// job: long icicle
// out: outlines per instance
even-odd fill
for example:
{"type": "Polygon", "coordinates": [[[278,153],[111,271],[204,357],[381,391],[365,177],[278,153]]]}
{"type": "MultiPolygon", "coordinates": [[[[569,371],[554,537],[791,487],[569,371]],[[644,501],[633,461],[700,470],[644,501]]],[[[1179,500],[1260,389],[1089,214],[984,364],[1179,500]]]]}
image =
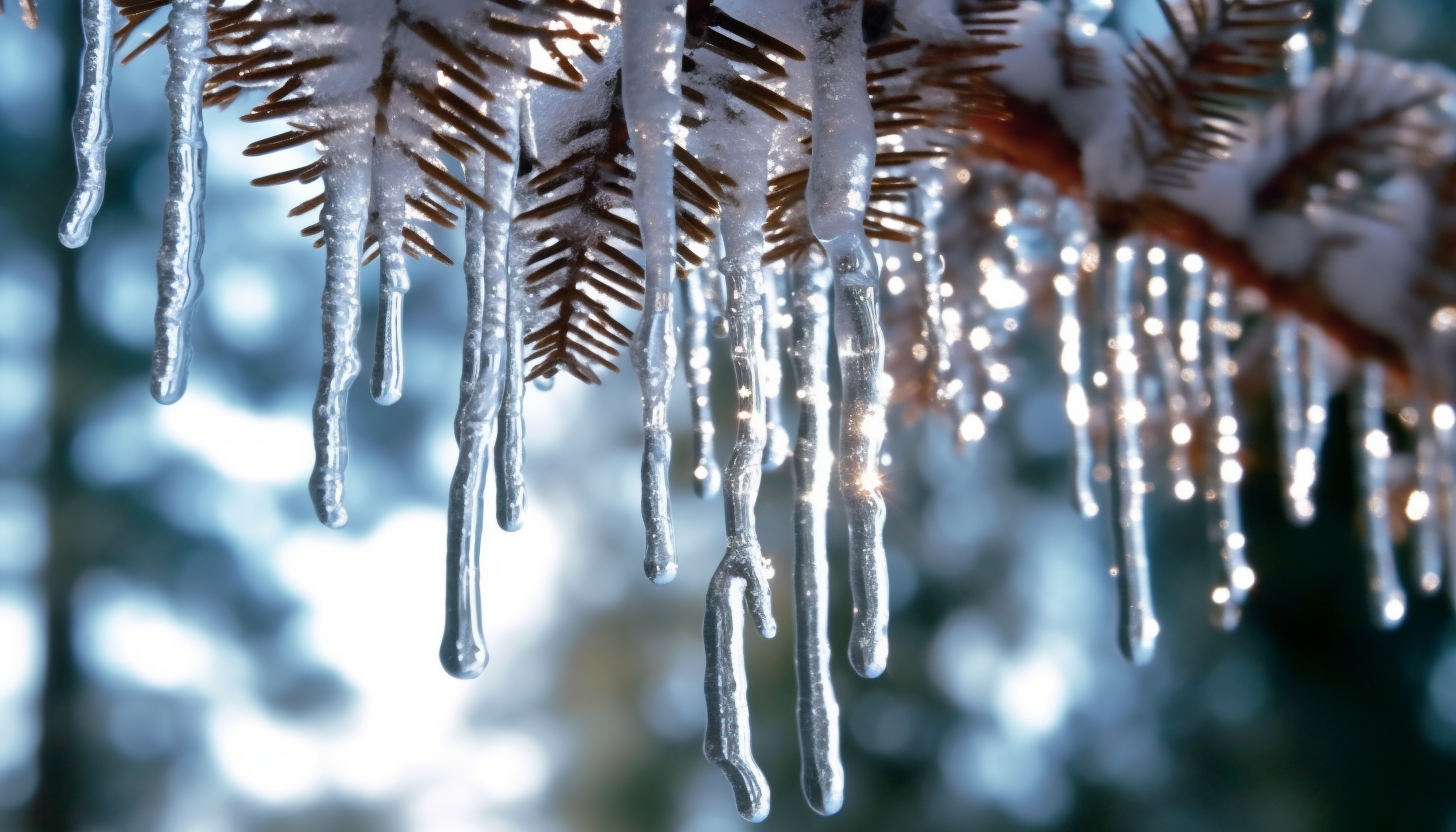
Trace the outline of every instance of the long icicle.
{"type": "Polygon", "coordinates": [[[1407,610],[1407,600],[1399,581],[1389,523],[1388,465],[1391,454],[1390,439],[1384,428],[1384,367],[1376,362],[1365,362],[1357,392],[1352,398],[1353,421],[1356,431],[1356,457],[1360,522],[1365,551],[1372,617],[1378,626],[1388,629],[1395,627],[1402,621],[1407,610]]]}
{"type": "Polygon", "coordinates": [[[310,481],[310,494],[319,520],[336,529],[348,521],[344,502],[344,475],[348,460],[347,397],[361,365],[355,341],[360,327],[359,271],[370,197],[369,167],[366,157],[343,159],[341,152],[324,173],[325,201],[322,212],[327,261],[322,305],[323,317],[323,359],[319,386],[313,410],[315,461],[310,481]]]}
{"type": "Polygon", "coordinates": [[[1078,285],[1082,278],[1088,239],[1084,230],[1067,235],[1063,242],[1061,257],[1064,269],[1053,281],[1060,303],[1061,317],[1059,331],[1062,347],[1060,364],[1066,378],[1065,410],[1074,435],[1073,449],[1072,494],[1074,508],[1085,518],[1096,517],[1100,511],[1093,479],[1096,460],[1089,427],[1090,411],[1082,353],[1083,332],[1078,305],[1078,285]]]}
{"type": "Polygon", "coordinates": [[[831,403],[828,383],[831,271],[817,252],[793,266],[794,284],[792,291],[793,345],[791,350],[801,410],[798,433],[793,455],[795,567],[795,664],[798,690],[797,719],[801,758],[801,786],[810,807],[823,816],[837,812],[843,804],[844,775],[839,746],[839,708],[830,677],[831,645],[828,632],[829,598],[829,568],[826,547],[826,528],[833,455],[829,440],[831,403]]]}
{"type": "Polygon", "coordinates": [[[683,300],[684,320],[682,331],[682,351],[685,357],[683,364],[689,392],[694,451],[694,488],[699,497],[709,499],[717,495],[721,484],[721,472],[713,447],[715,431],[711,408],[711,351],[709,343],[709,312],[704,286],[706,281],[716,279],[709,266],[705,265],[690,271],[679,284],[683,300]]]}
{"type": "Polygon", "coordinates": [[[1155,617],[1151,593],[1144,511],[1144,460],[1141,453],[1140,428],[1147,411],[1139,396],[1139,371],[1133,322],[1133,302],[1137,252],[1130,240],[1117,244],[1114,258],[1107,258],[1108,247],[1102,247],[1102,262],[1109,265],[1113,277],[1110,289],[1110,315],[1113,330],[1109,345],[1113,378],[1109,381],[1115,426],[1110,433],[1113,486],[1110,491],[1116,517],[1113,525],[1115,566],[1119,600],[1118,642],[1123,654],[1136,665],[1146,665],[1152,658],[1159,626],[1155,617]]]}
{"type": "Polygon", "coordinates": [[[737,393],[736,437],[723,484],[727,549],[709,585],[704,624],[706,659],[705,690],[709,720],[704,742],[705,755],[723,771],[733,789],[738,810],[745,819],[758,822],[768,815],[770,797],[768,784],[752,756],[744,658],[745,601],[763,637],[772,637],[776,630],[770,607],[771,568],[762,555],[756,532],[754,511],[762,475],[762,457],[766,440],[763,412],[759,404],[763,317],[762,228],[767,216],[765,173],[739,178],[743,185],[723,206],[722,233],[726,252],[720,264],[729,284],[726,312],[737,393]]]}
{"type": "Polygon", "coordinates": [[[783,270],[781,264],[771,268],[765,279],[764,308],[763,353],[764,364],[761,378],[765,419],[766,440],[763,464],[766,471],[774,471],[781,467],[789,455],[791,448],[782,408],[783,376],[779,319],[784,314],[781,308],[783,270]]]}
{"type": "MultiPolygon", "coordinates": [[[[472,157],[466,166],[467,184],[496,209],[487,212],[474,205],[467,206],[465,275],[467,292],[467,321],[463,352],[460,404],[454,426],[459,452],[450,487],[447,527],[446,616],[439,657],[444,668],[451,676],[466,679],[481,675],[489,659],[483,632],[479,564],[486,510],[485,492],[503,386],[508,295],[509,243],[516,164],[485,159],[482,154],[472,157]]],[[[518,153],[520,136],[511,131],[501,137],[501,146],[518,153]]],[[[513,112],[510,118],[502,117],[498,122],[512,129],[519,123],[513,112]]]]}
{"type": "Polygon", "coordinates": [[[1236,455],[1240,448],[1232,382],[1235,369],[1230,353],[1232,295],[1226,273],[1216,271],[1208,298],[1209,382],[1214,430],[1211,436],[1210,456],[1218,465],[1209,467],[1205,497],[1211,504],[1209,518],[1211,540],[1218,546],[1221,577],[1212,594],[1215,622],[1228,631],[1236,627],[1248,592],[1255,582],[1255,574],[1248,564],[1245,553],[1246,539],[1243,531],[1239,501],[1239,485],[1244,471],[1236,455]]]}
{"type": "Polygon", "coordinates": [[[113,135],[109,98],[112,74],[114,13],[112,0],[82,0],[82,19],[84,43],[79,94],[72,128],[78,177],[77,186],[68,204],[60,226],[59,239],[66,248],[78,248],[87,242],[96,215],[104,199],[106,175],[106,154],[113,135]]]}
{"type": "Polygon", "coordinates": [[[205,191],[207,144],[203,129],[203,88],[208,72],[206,63],[208,32],[207,20],[208,0],[173,0],[169,14],[167,48],[170,69],[165,89],[170,117],[168,157],[169,191],[163,213],[163,241],[158,256],[158,299],[155,322],[156,335],[151,374],[151,393],[162,405],[176,402],[184,394],[191,357],[190,329],[191,313],[202,290],[203,206],[205,191]]]}
{"type": "Polygon", "coordinates": [[[676,360],[672,284],[675,276],[677,204],[674,195],[675,150],[681,113],[680,69],[685,33],[685,0],[627,0],[622,10],[623,66],[622,99],[636,166],[634,203],[641,228],[645,263],[644,311],[630,351],[642,392],[644,447],[642,466],[642,511],[646,532],[645,574],[656,583],[670,582],[677,573],[668,478],[672,439],[667,422],[667,406],[676,360]]]}
{"type": "Polygon", "coordinates": [[[879,321],[879,266],[862,229],[876,149],[872,112],[865,83],[866,65],[862,25],[863,4],[812,0],[808,14],[817,27],[811,58],[813,89],[813,146],[808,191],[808,205],[811,228],[825,250],[835,278],[835,325],[841,368],[842,390],[840,479],[849,521],[849,569],[854,608],[849,648],[850,664],[862,677],[876,677],[885,670],[888,659],[888,590],[882,534],[885,511],[878,468],[881,444],[886,430],[885,409],[880,387],[884,363],[884,343],[879,321]]]}
{"type": "Polygon", "coordinates": [[[1192,437],[1192,428],[1188,418],[1187,387],[1181,376],[1182,367],[1172,341],[1171,333],[1172,323],[1169,300],[1170,285],[1167,274],[1167,252],[1155,246],[1147,253],[1150,272],[1147,288],[1150,311],[1144,321],[1144,329],[1152,339],[1165,401],[1170,441],[1169,470],[1173,480],[1173,495],[1180,501],[1190,500],[1197,491],[1192,475],[1189,448],[1192,437]]]}
{"type": "Polygon", "coordinates": [[[513,532],[522,527],[526,501],[524,470],[525,460],[525,426],[523,410],[524,388],[524,359],[523,338],[527,298],[522,269],[510,268],[509,273],[505,331],[504,374],[499,417],[499,430],[495,446],[497,522],[502,530],[513,532]]]}

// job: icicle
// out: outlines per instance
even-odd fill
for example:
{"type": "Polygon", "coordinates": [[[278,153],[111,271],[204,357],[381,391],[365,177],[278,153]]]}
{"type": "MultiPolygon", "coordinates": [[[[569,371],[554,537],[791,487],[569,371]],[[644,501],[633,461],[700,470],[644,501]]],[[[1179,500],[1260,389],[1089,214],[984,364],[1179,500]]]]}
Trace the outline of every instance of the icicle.
{"type": "Polygon", "coordinates": [[[685,33],[685,3],[681,0],[627,0],[622,11],[623,62],[622,91],[623,105],[636,165],[634,201],[641,229],[645,259],[645,306],[632,347],[632,361],[642,389],[645,440],[642,467],[642,510],[646,533],[645,573],[655,583],[671,582],[677,571],[670,507],[668,476],[672,439],[667,423],[667,403],[676,361],[672,282],[675,275],[677,206],[673,190],[675,166],[674,154],[681,109],[680,66],[685,33]]]}
{"type": "Polygon", "coordinates": [[[1452,603],[1456,606],[1456,409],[1444,402],[1432,407],[1430,419],[1434,441],[1436,445],[1436,481],[1439,497],[1433,495],[1431,512],[1436,512],[1443,530],[1446,557],[1447,591],[1452,603]]]}
{"type": "MultiPolygon", "coordinates": [[[[522,271],[512,268],[509,275],[506,314],[504,354],[504,374],[499,417],[499,431],[495,447],[497,522],[501,529],[513,532],[521,529],[526,500],[524,473],[524,440],[525,428],[523,412],[524,383],[523,340],[527,298],[522,271]]],[[[501,209],[509,215],[512,211],[508,207],[501,209]]]]}
{"type": "Polygon", "coordinates": [[[1411,492],[1405,509],[1408,520],[1415,524],[1418,579],[1421,592],[1428,595],[1440,589],[1443,553],[1437,506],[1439,453],[1430,411],[1423,409],[1419,416],[1417,443],[1417,488],[1411,492]]]}
{"type": "Polygon", "coordinates": [[[798,434],[793,456],[795,492],[794,511],[795,561],[795,663],[798,687],[797,716],[801,758],[801,785],[810,807],[824,816],[838,812],[843,802],[844,774],[839,751],[839,709],[830,677],[831,646],[828,633],[829,595],[829,569],[826,548],[826,526],[833,455],[829,444],[830,410],[828,371],[831,272],[817,253],[812,261],[796,264],[793,294],[793,360],[801,409],[798,434]]]}
{"type": "Polygon", "coordinates": [[[1275,362],[1276,382],[1273,389],[1280,450],[1283,498],[1286,514],[1292,524],[1303,526],[1312,521],[1315,512],[1311,498],[1314,468],[1313,460],[1302,454],[1306,432],[1306,413],[1300,351],[1300,329],[1302,322],[1296,314],[1278,315],[1275,325],[1275,362]]]}
{"type": "Polygon", "coordinates": [[[766,440],[763,464],[765,471],[773,471],[782,466],[790,451],[790,438],[784,423],[781,400],[783,385],[783,375],[780,345],[780,319],[784,314],[781,308],[782,296],[780,282],[782,266],[773,268],[766,277],[763,300],[764,308],[763,353],[764,364],[761,379],[765,420],[766,440]]]}
{"type": "MultiPolygon", "coordinates": [[[[476,154],[466,165],[467,185],[496,209],[489,212],[467,205],[465,266],[467,313],[462,365],[461,395],[454,428],[460,452],[450,486],[447,531],[446,616],[439,656],[445,671],[458,678],[474,678],[483,671],[488,661],[482,621],[479,562],[486,507],[484,497],[505,377],[508,346],[507,321],[511,279],[508,252],[517,163],[499,162],[476,154]]],[[[502,95],[495,100],[505,110],[497,120],[508,128],[500,143],[514,155],[520,148],[515,102],[502,95]]]]}
{"type": "Polygon", "coordinates": [[[692,269],[679,284],[683,298],[684,318],[682,333],[682,352],[687,357],[683,365],[689,390],[694,446],[694,488],[699,497],[709,499],[717,495],[721,482],[721,472],[712,446],[715,432],[711,409],[711,352],[709,344],[709,312],[704,292],[704,282],[717,279],[708,266],[692,269]]]}
{"type": "Polygon", "coordinates": [[[1216,272],[1208,299],[1209,315],[1209,371],[1214,429],[1210,458],[1217,460],[1217,466],[1210,466],[1205,497],[1212,502],[1210,517],[1210,536],[1219,548],[1219,559],[1222,575],[1212,594],[1216,621],[1225,629],[1233,629],[1239,621],[1242,606],[1255,580],[1255,573],[1248,565],[1245,553],[1246,540],[1241,523],[1238,486],[1244,472],[1237,456],[1240,447],[1231,378],[1237,370],[1230,356],[1229,344],[1234,326],[1229,317],[1233,301],[1227,274],[1216,272]]]}
{"type": "Polygon", "coordinates": [[[756,532],[754,511],[761,480],[765,432],[763,413],[759,406],[763,316],[762,229],[766,216],[766,174],[741,178],[736,203],[725,201],[721,226],[726,250],[721,265],[728,282],[727,318],[737,394],[737,424],[733,450],[723,484],[727,540],[726,552],[710,583],[704,627],[707,656],[705,687],[709,717],[704,746],[706,756],[729,778],[741,816],[756,822],[768,815],[769,786],[752,757],[747,702],[747,683],[743,658],[744,600],[764,637],[772,637],[776,629],[770,608],[771,566],[762,554],[756,532]]]}
{"type": "Polygon", "coordinates": [[[405,259],[403,234],[406,217],[404,194],[397,183],[384,181],[384,172],[391,168],[386,157],[392,149],[382,142],[375,145],[375,178],[374,191],[378,215],[377,230],[380,270],[379,298],[374,359],[371,377],[371,395],[380,405],[390,405],[402,398],[404,370],[402,309],[404,296],[410,285],[405,259]]]}
{"type": "Polygon", "coordinates": [[[1148,253],[1150,273],[1147,289],[1150,313],[1144,320],[1144,329],[1152,340],[1159,368],[1169,427],[1170,444],[1169,469],[1173,479],[1173,494],[1179,500],[1190,500],[1197,491],[1192,475],[1188,448],[1193,434],[1189,418],[1185,384],[1181,375],[1182,367],[1172,341],[1166,251],[1155,246],[1148,253]]]}
{"type": "Polygon", "coordinates": [[[345,469],[348,461],[347,398],[360,366],[356,340],[360,324],[359,269],[369,203],[369,170],[364,159],[341,160],[329,165],[324,173],[325,201],[322,212],[327,256],[325,285],[322,299],[323,319],[323,359],[319,387],[314,406],[314,441],[316,458],[310,482],[310,492],[318,519],[330,527],[342,527],[348,520],[343,500],[345,469]]]}
{"type": "Polygon", "coordinates": [[[1200,415],[1207,407],[1209,402],[1202,356],[1202,339],[1207,281],[1206,263],[1199,254],[1189,254],[1184,257],[1181,264],[1186,276],[1183,313],[1179,326],[1179,355],[1182,365],[1179,376],[1187,386],[1188,405],[1191,413],[1200,415]]]}
{"type": "Polygon", "coordinates": [[[1061,319],[1059,329],[1062,348],[1060,364],[1066,377],[1066,412],[1074,435],[1073,506],[1086,518],[1096,517],[1100,511],[1093,483],[1095,457],[1089,428],[1090,410],[1082,358],[1083,328],[1080,323],[1077,297],[1087,239],[1086,231],[1078,231],[1066,236],[1061,254],[1064,270],[1053,280],[1060,302],[1061,319]]]}
{"type": "Polygon", "coordinates": [[[1356,454],[1359,489],[1360,516],[1366,554],[1372,613],[1377,626],[1388,629],[1397,626],[1403,619],[1407,609],[1406,595],[1400,585],[1389,524],[1389,494],[1387,476],[1391,447],[1390,439],[1384,428],[1384,367],[1376,362],[1366,362],[1358,391],[1352,398],[1353,414],[1352,422],[1356,430],[1356,454]]]}
{"type": "Polygon", "coordinates": [[[970,405],[965,385],[956,383],[954,379],[950,345],[944,320],[944,300],[942,290],[945,262],[940,250],[937,226],[943,207],[943,171],[927,168],[920,177],[921,187],[910,194],[912,217],[923,224],[923,229],[917,235],[915,253],[919,258],[924,296],[922,312],[921,337],[927,348],[926,360],[934,380],[933,398],[938,403],[949,405],[957,426],[969,415],[970,405]]]}
{"type": "Polygon", "coordinates": [[[106,153],[113,134],[109,105],[113,48],[113,4],[111,0],[82,0],[82,17],[84,44],[79,95],[72,128],[78,174],[78,182],[62,220],[59,236],[61,244],[69,248],[77,248],[87,243],[94,219],[104,199],[106,172],[106,153]]]}
{"type": "Polygon", "coordinates": [[[1139,397],[1139,381],[1133,315],[1134,280],[1137,252],[1127,240],[1117,245],[1111,290],[1111,318],[1113,325],[1109,363],[1114,371],[1110,386],[1115,425],[1111,433],[1113,486],[1110,491],[1116,516],[1114,527],[1115,568],[1119,597],[1119,645],[1125,656],[1139,666],[1151,660],[1159,629],[1152,603],[1144,512],[1144,464],[1140,444],[1140,427],[1146,416],[1146,407],[1139,397]]]}
{"type": "Polygon", "coordinates": [[[813,87],[813,150],[807,194],[810,225],[826,252],[835,278],[835,322],[842,376],[841,457],[840,477],[849,521],[849,571],[855,609],[849,646],[850,664],[861,676],[875,677],[884,671],[888,657],[888,591],[882,535],[885,510],[878,467],[881,443],[886,430],[885,409],[880,388],[885,346],[879,322],[878,265],[862,228],[876,148],[872,114],[864,80],[866,72],[865,49],[861,31],[862,4],[812,0],[809,16],[817,26],[811,58],[813,87]]]}
{"type": "Polygon", "coordinates": [[[151,394],[161,404],[175,403],[184,393],[191,356],[190,329],[191,312],[202,289],[203,205],[205,190],[207,144],[203,130],[203,88],[207,75],[207,0],[173,0],[168,19],[167,48],[170,68],[165,90],[170,116],[170,132],[168,153],[169,191],[163,214],[163,241],[158,257],[158,303],[156,313],[156,336],[151,375],[151,394]]]}

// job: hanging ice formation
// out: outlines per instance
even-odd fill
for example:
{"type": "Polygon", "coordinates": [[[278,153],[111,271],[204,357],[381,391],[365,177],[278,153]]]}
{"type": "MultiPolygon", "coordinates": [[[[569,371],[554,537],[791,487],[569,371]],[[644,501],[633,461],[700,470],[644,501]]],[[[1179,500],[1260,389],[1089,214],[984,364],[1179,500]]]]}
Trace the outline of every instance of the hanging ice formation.
{"type": "Polygon", "coordinates": [[[669,394],[680,350],[692,419],[692,481],[701,497],[723,494],[728,546],[709,584],[704,626],[709,724],[704,751],[728,776],[743,816],[760,820],[769,810],[768,786],[752,755],[743,650],[748,622],[771,638],[770,565],[759,546],[755,518],[761,476],[789,459],[794,485],[793,609],[803,792],[816,812],[835,813],[844,799],[837,704],[830,678],[828,509],[835,466],[849,524],[850,666],[866,677],[882,674],[890,657],[882,521],[893,486],[881,464],[888,408],[944,416],[962,446],[983,440],[1014,388],[1010,340],[1039,325],[1027,311],[1055,295],[1060,356],[1074,455],[1071,490],[1079,514],[1113,524],[1121,649],[1136,663],[1149,661],[1156,637],[1145,517],[1161,500],[1203,497],[1216,566],[1211,597],[1216,624],[1234,627],[1256,581],[1239,512],[1241,371],[1232,343],[1270,343],[1284,498],[1291,522],[1309,523],[1332,393],[1347,381],[1361,470],[1359,515],[1377,624],[1398,625],[1408,604],[1395,567],[1396,514],[1414,523],[1420,588],[1433,592],[1456,559],[1456,420],[1449,364],[1456,321],[1456,255],[1438,243],[1456,233],[1456,128],[1439,103],[1456,89],[1449,74],[1355,51],[1348,42],[1364,2],[1351,0],[1339,29],[1309,38],[1301,5],[1285,0],[1196,0],[1164,5],[1170,36],[1128,44],[1102,26],[1111,0],[1040,4],[1031,0],[370,0],[83,0],[85,48],[74,131],[79,182],[59,232],[66,246],[84,244],[103,193],[112,49],[157,23],[132,53],[164,44],[171,125],[153,383],[159,402],[176,401],[186,384],[188,315],[200,292],[205,151],[201,107],[248,99],[247,123],[283,119],[287,127],[250,145],[247,156],[312,146],[318,158],[254,184],[322,183],[290,216],[319,213],[302,232],[324,251],[322,372],[314,410],[316,462],[309,489],[322,522],[343,526],[348,392],[360,369],[361,269],[379,259],[380,299],[371,393],[386,405],[405,393],[403,327],[408,257],[447,260],[426,229],[464,227],[467,316],[446,545],[446,622],[439,656],[448,673],[469,678],[484,670],[480,546],[494,459],[498,525],[519,529],[524,507],[525,381],[544,391],[561,372],[593,384],[629,350],[643,393],[642,501],[648,578],[669,581],[678,569],[669,507],[669,394]],[[733,369],[733,439],[725,468],[717,461],[711,403],[713,351],[724,349],[733,369]],[[837,461],[831,435],[830,343],[841,366],[837,461]],[[1403,432],[1414,431],[1415,465],[1399,464],[1403,432]],[[1404,403],[1398,428],[1384,418],[1390,402],[1404,403]],[[635,329],[619,320],[623,310],[642,310],[635,329]]]}

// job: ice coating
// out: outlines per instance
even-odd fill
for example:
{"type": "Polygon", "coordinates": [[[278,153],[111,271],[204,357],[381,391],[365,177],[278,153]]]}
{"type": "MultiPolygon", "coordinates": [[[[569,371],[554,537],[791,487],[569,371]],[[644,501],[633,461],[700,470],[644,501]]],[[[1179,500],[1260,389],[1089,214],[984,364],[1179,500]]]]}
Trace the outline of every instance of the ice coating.
{"type": "Polygon", "coordinates": [[[762,404],[764,410],[766,439],[763,466],[765,471],[774,471],[783,465],[790,452],[790,439],[785,423],[781,399],[784,381],[780,347],[781,319],[785,314],[782,307],[785,301],[780,283],[783,276],[781,268],[774,268],[766,275],[763,302],[764,309],[763,354],[764,363],[761,374],[762,404]]]}
{"type": "Polygon", "coordinates": [[[715,432],[711,409],[711,352],[709,338],[709,310],[705,293],[705,283],[718,279],[713,269],[705,265],[690,271],[679,284],[683,300],[682,350],[685,357],[683,367],[689,392],[694,454],[693,478],[695,491],[700,498],[709,499],[718,494],[722,476],[714,451],[713,441],[715,432]]]}
{"type": "Polygon", "coordinates": [[[1371,613],[1377,626],[1388,629],[1397,626],[1404,618],[1407,608],[1406,596],[1399,582],[1388,516],[1390,510],[1388,476],[1391,442],[1384,425],[1385,369],[1377,362],[1366,362],[1361,369],[1359,382],[1351,396],[1359,502],[1358,512],[1365,551],[1371,613]]]}
{"type": "Polygon", "coordinates": [[[754,511],[760,487],[765,436],[760,385],[764,280],[762,267],[763,225],[766,218],[766,170],[754,175],[751,170],[736,178],[742,185],[724,204],[721,223],[724,251],[720,266],[729,291],[725,310],[737,395],[735,440],[723,483],[727,550],[710,583],[704,626],[706,655],[705,691],[708,710],[708,726],[704,743],[705,755],[723,771],[732,786],[738,810],[745,819],[759,821],[768,815],[769,785],[752,757],[743,653],[745,602],[763,637],[772,637],[777,629],[770,608],[771,567],[762,554],[757,535],[754,511]]]}
{"type": "Polygon", "coordinates": [[[1211,503],[1209,514],[1210,539],[1218,549],[1221,579],[1212,593],[1215,623],[1229,631],[1237,626],[1248,591],[1255,583],[1255,574],[1248,564],[1245,553],[1246,541],[1242,526],[1239,502],[1239,485],[1244,471],[1237,457],[1240,448],[1232,382],[1235,371],[1229,348],[1232,327],[1230,313],[1233,301],[1226,272],[1215,272],[1208,297],[1209,385],[1211,394],[1209,459],[1216,462],[1207,466],[1205,496],[1211,503]]]}
{"type": "Polygon", "coordinates": [[[360,324],[360,262],[370,199],[369,170],[363,160],[336,153],[324,174],[325,196],[322,212],[326,253],[326,271],[322,302],[323,328],[323,357],[319,386],[313,409],[315,461],[308,489],[320,522],[337,529],[348,521],[344,504],[344,475],[348,460],[347,395],[361,367],[356,342],[360,324]]]}
{"type": "Polygon", "coordinates": [[[673,190],[676,139],[681,113],[681,69],[686,7],[683,0],[627,0],[622,10],[622,101],[635,163],[634,202],[642,234],[645,274],[645,293],[642,317],[633,340],[631,356],[642,389],[644,440],[642,468],[642,513],[646,531],[645,573],[655,583],[669,583],[677,572],[671,515],[668,476],[672,439],[667,422],[667,404],[676,362],[672,284],[675,275],[677,205],[673,190]]]}
{"type": "Polygon", "coordinates": [[[1148,251],[1149,277],[1146,287],[1148,311],[1142,323],[1152,342],[1165,404],[1170,443],[1169,466],[1175,498],[1186,501],[1196,494],[1188,449],[1192,438],[1192,426],[1189,419],[1186,391],[1187,387],[1182,378],[1182,365],[1173,344],[1169,297],[1170,291],[1167,264],[1168,254],[1163,248],[1154,247],[1148,251]]]}
{"type": "Polygon", "coordinates": [[[109,107],[112,62],[114,48],[112,35],[114,15],[112,0],[83,0],[81,13],[84,43],[79,94],[72,129],[78,175],[78,182],[61,222],[59,237],[61,243],[68,248],[77,248],[87,243],[94,219],[104,199],[106,174],[106,153],[113,133],[109,107]]]}
{"type": "MultiPolygon", "coordinates": [[[[488,657],[482,626],[479,559],[486,512],[485,493],[503,387],[508,295],[508,244],[511,219],[509,211],[486,211],[469,204],[466,216],[466,250],[465,270],[467,305],[460,402],[454,426],[459,452],[449,491],[446,569],[446,616],[439,657],[446,672],[458,678],[474,678],[484,670],[488,657]]],[[[476,156],[467,163],[466,182],[492,205],[510,205],[517,165],[476,156]]],[[[516,135],[508,135],[510,149],[520,146],[516,135]]]]}
{"type": "Polygon", "coordinates": [[[389,169],[384,142],[376,143],[374,163],[375,179],[373,188],[378,217],[377,228],[380,270],[379,299],[374,359],[371,380],[371,396],[381,405],[391,405],[402,398],[404,371],[402,308],[404,296],[409,288],[409,278],[405,260],[403,231],[406,217],[404,191],[395,183],[383,180],[381,174],[389,169]]]}
{"type": "Polygon", "coordinates": [[[1100,512],[1093,480],[1096,458],[1089,427],[1090,409],[1082,351],[1084,332],[1078,304],[1079,283],[1083,282],[1083,266],[1089,238],[1084,230],[1076,230],[1064,239],[1061,254],[1063,270],[1053,281],[1059,298],[1061,350],[1060,362],[1066,381],[1065,411],[1073,433],[1072,499],[1074,508],[1085,518],[1096,517],[1100,512]]]}
{"type": "Polygon", "coordinates": [[[151,374],[151,393],[162,405],[176,402],[184,394],[191,355],[190,329],[191,313],[202,290],[203,206],[205,191],[207,145],[203,127],[203,88],[207,75],[207,0],[174,0],[169,11],[167,45],[169,72],[165,88],[170,120],[168,155],[169,188],[163,214],[163,238],[157,261],[158,297],[155,321],[156,335],[151,374]]]}
{"type": "Polygon", "coordinates": [[[849,646],[850,664],[861,676],[874,677],[884,672],[888,659],[888,590],[882,534],[885,510],[878,464],[886,423],[880,381],[884,366],[884,343],[879,321],[878,264],[862,228],[876,149],[872,114],[865,81],[865,47],[861,35],[862,4],[811,0],[808,15],[817,27],[810,56],[813,91],[813,149],[807,196],[810,226],[825,250],[835,283],[835,326],[841,369],[842,391],[840,479],[849,523],[849,575],[855,607],[849,646]]]}
{"type": "Polygon", "coordinates": [[[818,254],[794,263],[792,292],[793,338],[791,350],[801,417],[792,460],[794,479],[794,522],[795,662],[798,690],[796,714],[801,755],[801,786],[810,807],[824,816],[838,812],[843,802],[844,774],[839,747],[839,708],[830,677],[831,644],[828,632],[829,596],[829,567],[826,548],[826,529],[833,455],[830,445],[830,400],[828,374],[830,338],[830,296],[832,273],[818,254]]]}
{"type": "Polygon", "coordinates": [[[1114,248],[1102,245],[1104,269],[1111,272],[1109,315],[1112,325],[1108,363],[1114,370],[1110,384],[1114,426],[1110,433],[1113,483],[1110,492],[1115,518],[1113,528],[1115,565],[1113,571],[1117,581],[1119,609],[1118,642],[1123,654],[1136,665],[1146,665],[1152,658],[1159,626],[1154,613],[1150,584],[1144,510],[1144,464],[1140,444],[1140,427],[1146,416],[1146,406],[1140,398],[1139,366],[1134,329],[1133,303],[1137,253],[1134,241],[1124,241],[1114,248]]]}

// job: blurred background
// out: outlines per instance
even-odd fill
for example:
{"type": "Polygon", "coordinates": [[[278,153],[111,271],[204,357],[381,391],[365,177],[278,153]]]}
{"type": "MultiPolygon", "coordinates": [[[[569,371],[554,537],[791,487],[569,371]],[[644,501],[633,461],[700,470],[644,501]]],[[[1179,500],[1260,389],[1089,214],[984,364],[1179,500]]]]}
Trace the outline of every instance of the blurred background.
{"type": "MultiPolygon", "coordinates": [[[[156,248],[165,183],[163,69],[157,50],[116,74],[108,198],[89,247],[74,253],[56,244],[55,228],[75,177],[68,133],[80,50],[74,2],[42,2],[42,29],[28,33],[15,13],[0,17],[0,829],[33,832],[489,832],[523,830],[724,832],[741,828],[725,781],[702,757],[702,597],[723,545],[721,504],[675,493],[681,570],[675,584],[655,588],[640,577],[638,390],[629,373],[593,390],[569,380],[527,396],[529,513],[521,533],[487,530],[483,575],[491,666],[477,682],[453,681],[437,667],[446,491],[452,467],[464,291],[456,272],[419,265],[407,304],[408,395],[384,410],[357,383],[352,400],[349,528],[331,532],[316,524],[306,495],[323,261],[284,216],[294,194],[246,184],[277,166],[240,157],[258,131],[210,112],[209,232],[191,387],[179,405],[158,407],[147,394],[156,248]]],[[[1163,631],[1153,666],[1134,671],[1116,653],[1107,525],[1078,519],[1066,500],[1070,442],[1054,360],[1055,321],[1031,319],[1017,343],[1015,393],[985,441],[957,456],[946,423],[934,417],[892,432],[888,486],[894,645],[888,673],[875,682],[858,679],[835,649],[849,788],[841,815],[818,819],[800,800],[790,631],[748,644],[755,751],[775,790],[767,829],[1090,830],[1456,830],[1456,631],[1445,595],[1415,598],[1406,624],[1386,634],[1368,624],[1344,408],[1336,402],[1312,527],[1294,530],[1280,511],[1270,404],[1254,384],[1244,386],[1245,518],[1258,584],[1235,634],[1211,628],[1206,608],[1213,567],[1200,506],[1151,497],[1155,592],[1163,631]]],[[[1361,38],[1366,46],[1416,60],[1456,61],[1456,8],[1443,0],[1376,0],[1361,38]]],[[[788,469],[766,476],[759,517],[781,622],[791,615],[788,469]]],[[[832,540],[835,644],[846,643],[848,609],[842,534],[832,540]]],[[[1154,2],[1119,2],[1114,26],[1154,26],[1154,2]]],[[[673,411],[679,449],[689,447],[681,384],[673,411]]],[[[687,453],[678,454],[677,483],[690,483],[687,453]]]]}

